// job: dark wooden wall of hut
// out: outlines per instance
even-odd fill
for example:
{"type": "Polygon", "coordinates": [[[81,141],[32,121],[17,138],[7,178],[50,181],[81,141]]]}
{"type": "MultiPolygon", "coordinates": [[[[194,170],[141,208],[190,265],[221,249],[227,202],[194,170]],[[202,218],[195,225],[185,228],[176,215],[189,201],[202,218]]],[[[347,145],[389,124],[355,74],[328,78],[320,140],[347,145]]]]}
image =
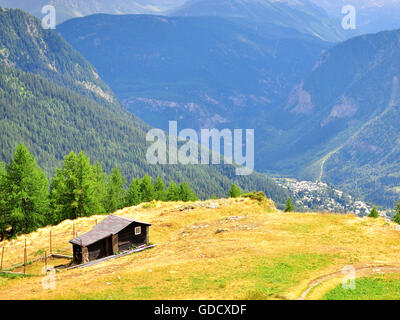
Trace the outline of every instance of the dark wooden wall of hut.
{"type": "Polygon", "coordinates": [[[139,223],[134,223],[133,226],[133,242],[136,244],[142,244],[146,243],[146,236],[147,230],[146,225],[138,224],[139,223]],[[134,228],[140,226],[141,228],[141,234],[137,235],[134,234],[134,228]]]}
{"type": "Polygon", "coordinates": [[[126,250],[130,249],[133,245],[137,245],[146,243],[146,236],[147,230],[146,225],[143,225],[135,223],[120,231],[118,234],[118,244],[119,250],[120,252],[126,250]],[[140,226],[141,228],[141,234],[137,235],[135,235],[134,231],[135,227],[137,227],[140,226]]]}
{"type": "Polygon", "coordinates": [[[102,240],[101,240],[88,246],[89,257],[89,261],[90,261],[102,258],[109,255],[106,251],[106,240],[108,239],[104,239],[102,240]]]}

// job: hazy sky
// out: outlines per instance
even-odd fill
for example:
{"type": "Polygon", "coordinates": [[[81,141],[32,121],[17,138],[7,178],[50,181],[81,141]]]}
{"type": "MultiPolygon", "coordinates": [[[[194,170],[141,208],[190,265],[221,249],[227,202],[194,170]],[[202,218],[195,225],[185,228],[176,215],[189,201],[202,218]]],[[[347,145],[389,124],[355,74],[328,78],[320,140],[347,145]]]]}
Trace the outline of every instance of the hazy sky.
{"type": "MultiPolygon", "coordinates": [[[[162,14],[175,9],[190,0],[0,0],[0,6],[16,8],[20,8],[41,17],[41,9],[44,5],[51,4],[55,5],[58,10],[60,20],[64,20],[74,16],[82,16],[97,13],[139,13],[162,14]]],[[[376,9],[382,8],[382,11],[386,11],[386,14],[393,12],[396,14],[400,8],[400,0],[240,0],[243,1],[280,1],[298,3],[310,1],[323,8],[332,15],[340,16],[343,5],[353,5],[358,9],[362,9],[374,7],[376,9]],[[396,10],[393,11],[393,6],[397,6],[396,10]]]]}

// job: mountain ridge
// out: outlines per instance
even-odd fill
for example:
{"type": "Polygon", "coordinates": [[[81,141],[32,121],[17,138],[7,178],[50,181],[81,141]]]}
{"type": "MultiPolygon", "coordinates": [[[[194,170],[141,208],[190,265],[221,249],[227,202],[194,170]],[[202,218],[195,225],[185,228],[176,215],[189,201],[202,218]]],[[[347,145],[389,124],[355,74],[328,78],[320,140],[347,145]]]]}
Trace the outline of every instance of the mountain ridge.
{"type": "Polygon", "coordinates": [[[329,16],[324,9],[312,2],[307,0],[283,0],[279,1],[259,0],[189,0],[179,8],[168,14],[175,16],[217,16],[247,20],[248,24],[256,24],[260,26],[267,23],[292,28],[306,34],[314,36],[326,41],[338,41],[346,39],[350,33],[342,29],[340,20],[329,16]]]}

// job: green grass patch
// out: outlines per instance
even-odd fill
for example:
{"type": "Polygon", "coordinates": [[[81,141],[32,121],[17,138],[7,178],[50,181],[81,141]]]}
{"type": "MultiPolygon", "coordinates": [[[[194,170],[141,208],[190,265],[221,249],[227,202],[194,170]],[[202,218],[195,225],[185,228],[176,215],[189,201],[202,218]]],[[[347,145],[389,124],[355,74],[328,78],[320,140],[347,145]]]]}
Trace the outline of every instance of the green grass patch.
{"type": "Polygon", "coordinates": [[[152,202],[145,203],[142,207],[146,209],[151,208],[157,207],[155,206],[157,205],[156,201],[152,201],[152,202]]]}
{"type": "Polygon", "coordinates": [[[16,279],[30,277],[33,275],[25,274],[27,275],[13,274],[2,272],[0,270],[0,276],[1,278],[12,279],[16,279]]]}
{"type": "Polygon", "coordinates": [[[9,280],[24,278],[32,277],[32,275],[26,274],[28,275],[12,274],[11,274],[3,272],[0,271],[0,289],[7,284],[9,280]]]}
{"type": "Polygon", "coordinates": [[[334,289],[325,294],[322,299],[325,300],[400,300],[400,274],[387,274],[385,275],[374,276],[362,278],[356,280],[356,287],[354,290],[348,289],[344,289],[340,284],[334,289]]]}
{"type": "Polygon", "coordinates": [[[273,298],[280,299],[284,298],[283,294],[290,288],[298,284],[303,280],[307,278],[310,272],[323,268],[334,262],[338,255],[312,254],[303,253],[301,254],[294,254],[281,257],[276,260],[271,262],[269,258],[264,258],[258,261],[256,268],[247,275],[246,277],[254,278],[255,283],[254,288],[243,298],[251,300],[261,300],[273,298]]]}

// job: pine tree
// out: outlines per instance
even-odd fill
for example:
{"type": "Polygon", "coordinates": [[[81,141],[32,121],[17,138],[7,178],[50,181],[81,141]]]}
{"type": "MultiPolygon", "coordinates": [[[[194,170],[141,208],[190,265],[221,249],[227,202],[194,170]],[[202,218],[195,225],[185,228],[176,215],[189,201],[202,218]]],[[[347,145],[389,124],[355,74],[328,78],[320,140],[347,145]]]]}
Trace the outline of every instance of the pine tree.
{"type": "Polygon", "coordinates": [[[165,200],[167,197],[167,193],[165,190],[165,185],[164,180],[159,177],[157,177],[155,184],[154,182],[154,186],[155,196],[156,200],[165,201],[165,200]]]}
{"type": "Polygon", "coordinates": [[[145,175],[142,180],[140,185],[140,189],[142,196],[143,203],[144,202],[150,202],[153,200],[155,200],[155,196],[154,185],[153,185],[151,177],[149,175],[145,175]]]}
{"type": "Polygon", "coordinates": [[[189,183],[181,183],[179,187],[179,200],[186,202],[190,201],[194,201],[198,200],[198,198],[196,194],[190,188],[188,184],[189,183]]]}
{"type": "Polygon", "coordinates": [[[56,172],[54,177],[51,182],[51,186],[50,201],[53,214],[52,222],[55,224],[65,219],[74,219],[78,217],[77,209],[76,192],[75,190],[78,188],[78,183],[76,173],[77,157],[75,153],[71,152],[70,154],[64,157],[62,169],[56,168],[56,172]]]}
{"type": "MultiPolygon", "coordinates": [[[[94,174],[94,178],[95,182],[94,182],[93,186],[96,190],[97,198],[102,208],[107,208],[108,200],[108,181],[109,177],[108,176],[103,170],[101,164],[97,161],[93,166],[94,174]]],[[[104,209],[104,213],[106,213],[106,210],[104,209]]],[[[101,213],[100,210],[99,213],[101,213]]]]}
{"type": "Polygon", "coordinates": [[[114,168],[112,171],[108,180],[107,189],[106,202],[105,209],[107,213],[111,213],[116,211],[124,207],[126,196],[126,190],[123,188],[126,183],[126,179],[122,175],[118,168],[114,168]]]}
{"type": "Polygon", "coordinates": [[[369,215],[367,216],[373,218],[377,218],[379,217],[379,213],[376,207],[377,206],[374,206],[371,211],[369,215]]]}
{"type": "Polygon", "coordinates": [[[2,173],[1,191],[3,196],[1,208],[3,217],[2,221],[3,227],[12,226],[11,235],[31,232],[42,226],[46,225],[48,221],[49,203],[48,197],[49,189],[48,181],[44,173],[37,164],[34,158],[29,152],[27,148],[23,143],[17,146],[12,160],[6,167],[5,173],[2,173]]]}
{"type": "Polygon", "coordinates": [[[129,189],[126,200],[126,207],[135,206],[143,202],[142,199],[141,191],[140,190],[140,186],[141,182],[139,178],[137,178],[133,180],[129,188],[129,189]]]}
{"type": "Polygon", "coordinates": [[[232,184],[230,191],[229,189],[228,197],[232,198],[236,198],[240,196],[242,194],[242,190],[235,184],[232,184]]]}
{"type": "Polygon", "coordinates": [[[98,168],[94,167],[90,164],[90,159],[82,152],[77,156],[72,152],[64,158],[63,167],[60,169],[56,169],[56,173],[51,185],[51,203],[54,214],[53,222],[56,223],[66,219],[74,219],[81,217],[88,216],[105,212],[102,202],[98,194],[100,189],[99,182],[101,179],[98,175],[98,168]]]}
{"type": "Polygon", "coordinates": [[[285,212],[292,212],[294,211],[294,207],[291,199],[289,198],[288,197],[286,204],[285,212]]]}
{"type": "Polygon", "coordinates": [[[395,212],[394,216],[393,221],[399,224],[400,224],[400,200],[395,206],[395,212]]]}
{"type": "Polygon", "coordinates": [[[175,181],[171,181],[167,189],[167,201],[179,201],[180,199],[180,190],[178,186],[173,182],[175,181]]]}

